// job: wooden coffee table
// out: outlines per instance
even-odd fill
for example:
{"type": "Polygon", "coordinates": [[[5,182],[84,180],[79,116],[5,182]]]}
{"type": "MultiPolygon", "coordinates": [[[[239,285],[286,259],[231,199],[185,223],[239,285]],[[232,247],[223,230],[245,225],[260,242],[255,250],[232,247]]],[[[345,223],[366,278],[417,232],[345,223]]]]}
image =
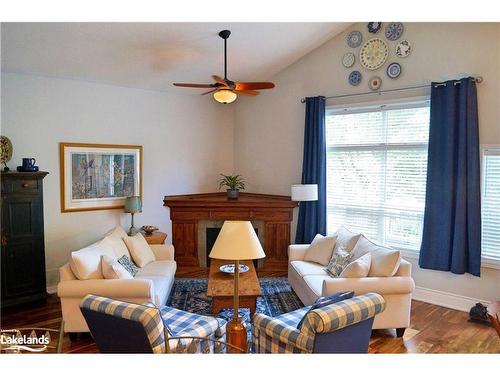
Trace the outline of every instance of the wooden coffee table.
{"type": "MultiPolygon", "coordinates": [[[[234,275],[224,273],[219,270],[220,266],[232,263],[231,261],[225,260],[212,259],[209,272],[207,296],[212,297],[212,314],[216,316],[222,308],[229,308],[233,307],[234,288],[234,275]]],[[[246,307],[250,309],[251,319],[256,310],[256,298],[261,295],[261,290],[260,285],[253,262],[251,261],[240,261],[240,264],[246,265],[251,269],[244,273],[240,273],[239,280],[239,299],[240,307],[246,307]]]]}

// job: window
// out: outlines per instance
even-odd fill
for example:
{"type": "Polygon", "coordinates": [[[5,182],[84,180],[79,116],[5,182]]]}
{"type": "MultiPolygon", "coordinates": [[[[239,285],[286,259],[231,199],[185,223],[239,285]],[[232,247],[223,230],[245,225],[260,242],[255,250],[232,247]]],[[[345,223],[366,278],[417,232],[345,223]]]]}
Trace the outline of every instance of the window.
{"type": "Polygon", "coordinates": [[[482,162],[483,166],[482,201],[482,258],[486,260],[493,260],[500,261],[500,147],[492,148],[487,147],[483,151],[483,155],[482,162]]]}
{"type": "Polygon", "coordinates": [[[337,109],[331,108],[327,111],[326,126],[327,150],[327,218],[328,232],[332,233],[337,227],[343,224],[379,242],[402,249],[419,251],[422,233],[425,196],[429,123],[429,100],[419,100],[410,102],[337,109]]]}

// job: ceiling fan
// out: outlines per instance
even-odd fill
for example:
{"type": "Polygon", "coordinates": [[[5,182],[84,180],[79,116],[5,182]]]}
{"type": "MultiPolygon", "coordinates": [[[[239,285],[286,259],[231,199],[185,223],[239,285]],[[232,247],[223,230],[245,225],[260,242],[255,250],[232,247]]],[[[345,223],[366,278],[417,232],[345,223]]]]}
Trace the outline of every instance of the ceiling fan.
{"type": "Polygon", "coordinates": [[[259,94],[259,92],[255,90],[270,89],[275,87],[274,83],[268,82],[242,82],[232,81],[227,78],[227,40],[231,33],[229,30],[221,30],[218,35],[224,40],[224,79],[216,75],[211,75],[215,82],[216,83],[208,84],[186,83],[174,83],[173,86],[192,88],[207,88],[212,89],[200,95],[204,95],[212,93],[215,100],[221,103],[226,104],[230,103],[236,100],[238,94],[246,96],[255,96],[259,94]]]}

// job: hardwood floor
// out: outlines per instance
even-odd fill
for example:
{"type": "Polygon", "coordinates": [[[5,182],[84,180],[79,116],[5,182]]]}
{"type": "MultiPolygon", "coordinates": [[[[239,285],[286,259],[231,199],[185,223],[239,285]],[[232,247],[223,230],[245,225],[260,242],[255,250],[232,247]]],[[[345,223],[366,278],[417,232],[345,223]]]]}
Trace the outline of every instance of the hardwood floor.
{"type": "MultiPolygon", "coordinates": [[[[411,318],[411,326],[407,329],[403,338],[397,338],[394,330],[377,330],[373,332],[369,348],[369,353],[500,353],[500,339],[493,327],[467,321],[468,317],[467,313],[413,300],[411,318]]],[[[56,295],[50,295],[46,302],[28,307],[17,307],[2,309],[0,324],[2,329],[29,327],[41,327],[58,329],[61,321],[61,311],[59,299],[56,295]]],[[[67,333],[64,337],[63,348],[63,353],[98,353],[97,347],[88,335],[75,342],[71,342],[67,333]]],[[[208,270],[193,269],[181,269],[177,272],[176,277],[207,277],[208,270]]],[[[275,272],[265,272],[259,271],[259,277],[272,276],[283,276],[275,272]]]]}

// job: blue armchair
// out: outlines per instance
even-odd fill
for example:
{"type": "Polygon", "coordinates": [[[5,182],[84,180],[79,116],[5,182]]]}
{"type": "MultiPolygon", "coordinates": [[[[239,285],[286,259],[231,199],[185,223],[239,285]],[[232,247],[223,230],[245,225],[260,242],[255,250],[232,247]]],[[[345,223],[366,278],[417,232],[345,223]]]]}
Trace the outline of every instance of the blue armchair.
{"type": "Polygon", "coordinates": [[[141,305],[88,294],[81,302],[80,308],[92,335],[101,353],[156,353],[175,352],[179,353],[188,352],[197,353],[220,351],[225,348],[225,320],[191,313],[166,306],[160,309],[152,304],[141,305]]]}
{"type": "Polygon", "coordinates": [[[385,301],[381,295],[374,293],[369,293],[309,311],[310,306],[272,318],[262,314],[256,314],[253,321],[253,341],[255,353],[367,353],[374,317],[385,309],[385,301]],[[305,319],[300,329],[296,327],[305,314],[305,319]]]}

